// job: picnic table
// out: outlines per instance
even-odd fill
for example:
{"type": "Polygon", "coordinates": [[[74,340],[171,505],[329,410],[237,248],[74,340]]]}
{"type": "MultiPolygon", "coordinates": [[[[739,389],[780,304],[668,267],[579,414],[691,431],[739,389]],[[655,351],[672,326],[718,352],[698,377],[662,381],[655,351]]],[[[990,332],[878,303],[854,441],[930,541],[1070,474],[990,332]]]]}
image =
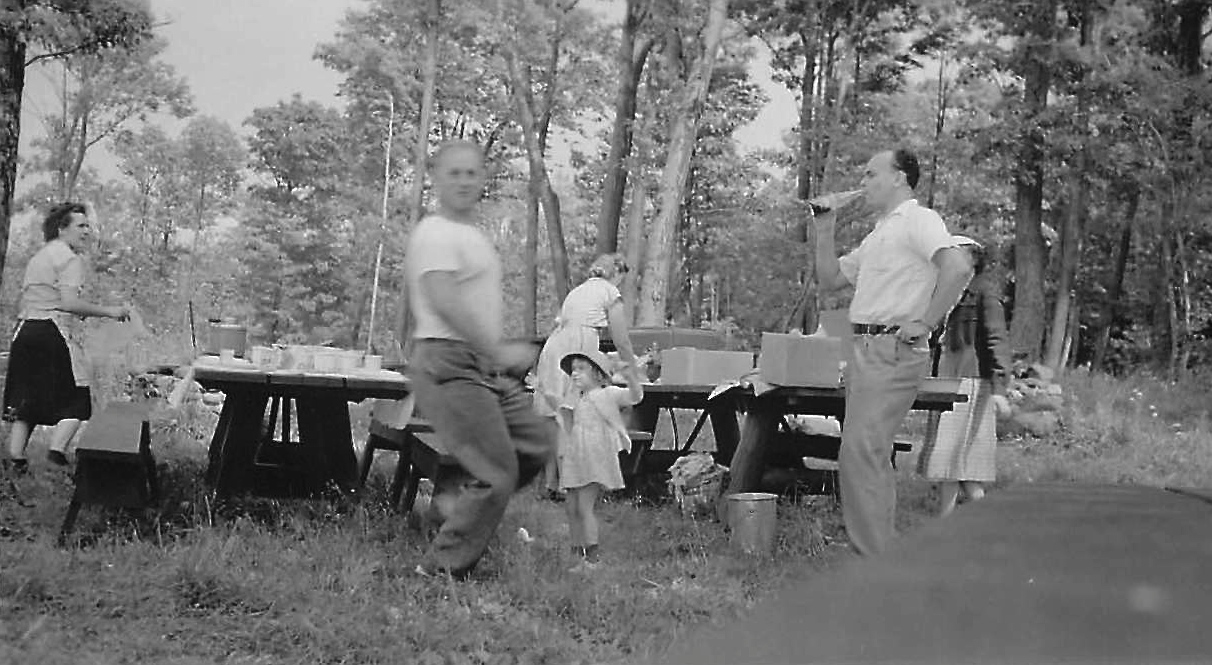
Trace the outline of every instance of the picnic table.
{"type": "Polygon", "coordinates": [[[225,399],[210,445],[206,481],[220,496],[244,492],[267,496],[312,496],[335,485],[343,491],[353,491],[358,485],[357,461],[352,439],[348,403],[371,398],[401,399],[410,393],[410,383],[401,373],[391,371],[336,373],[260,368],[248,365],[195,361],[192,366],[195,380],[206,389],[225,392],[225,399]]]}
{"type": "MultiPolygon", "coordinates": [[[[657,383],[644,385],[644,399],[634,408],[633,426],[652,432],[661,408],[697,409],[703,412],[685,443],[675,443],[683,452],[688,450],[706,420],[710,420],[716,442],[716,461],[730,467],[729,493],[757,491],[764,471],[766,451],[785,416],[804,414],[832,416],[842,421],[845,411],[845,388],[779,387],[758,393],[749,385],[718,386],[712,385],[665,385],[657,383]],[[745,412],[743,423],[738,423],[737,412],[745,412]]],[[[932,387],[922,387],[913,405],[913,410],[950,411],[955,403],[968,401],[965,394],[932,387]]]]}

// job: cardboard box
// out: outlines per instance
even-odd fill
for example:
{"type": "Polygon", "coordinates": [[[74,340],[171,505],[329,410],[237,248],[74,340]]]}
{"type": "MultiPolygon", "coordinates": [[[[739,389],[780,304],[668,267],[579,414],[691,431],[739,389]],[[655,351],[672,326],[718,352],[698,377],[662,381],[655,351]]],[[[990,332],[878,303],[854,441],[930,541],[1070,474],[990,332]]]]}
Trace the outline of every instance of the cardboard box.
{"type": "Polygon", "coordinates": [[[773,385],[804,387],[841,387],[841,362],[843,358],[843,343],[841,339],[828,336],[770,333],[763,333],[758,365],[760,379],[773,385]]]}
{"type": "Polygon", "coordinates": [[[668,385],[713,385],[723,382],[738,379],[753,369],[754,365],[753,353],[747,352],[708,350],[680,347],[661,351],[661,383],[668,385]]]}
{"type": "Polygon", "coordinates": [[[725,340],[722,334],[717,331],[693,328],[667,327],[641,327],[630,329],[629,334],[636,355],[643,355],[654,343],[661,351],[678,347],[682,347],[712,350],[722,350],[725,346],[725,340]]]}

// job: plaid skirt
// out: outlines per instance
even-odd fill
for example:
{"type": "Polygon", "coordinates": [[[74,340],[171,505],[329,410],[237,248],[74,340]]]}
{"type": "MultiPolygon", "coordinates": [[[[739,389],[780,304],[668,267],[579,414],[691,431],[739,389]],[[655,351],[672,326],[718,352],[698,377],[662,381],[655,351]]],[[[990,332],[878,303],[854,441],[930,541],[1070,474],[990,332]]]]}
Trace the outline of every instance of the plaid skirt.
{"type": "Polygon", "coordinates": [[[8,422],[21,421],[36,425],[54,425],[65,419],[88,420],[91,416],[91,394],[88,387],[76,385],[68,346],[58,327],[52,320],[23,320],[11,347],[3,400],[3,419],[8,422]]]}
{"type": "Polygon", "coordinates": [[[961,382],[959,391],[968,395],[968,401],[954,404],[954,410],[947,412],[930,412],[924,444],[918,458],[917,472],[927,480],[940,481],[967,481],[990,482],[996,479],[996,417],[992,401],[993,389],[991,381],[985,379],[965,378],[961,382]]]}

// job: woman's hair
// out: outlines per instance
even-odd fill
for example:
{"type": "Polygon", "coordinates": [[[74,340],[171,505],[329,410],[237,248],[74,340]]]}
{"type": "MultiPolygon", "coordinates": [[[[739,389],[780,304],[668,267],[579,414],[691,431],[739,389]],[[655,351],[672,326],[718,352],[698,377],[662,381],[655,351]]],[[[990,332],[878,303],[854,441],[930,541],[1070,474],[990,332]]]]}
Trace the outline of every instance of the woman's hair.
{"type": "Polygon", "coordinates": [[[629,267],[622,254],[615,253],[598,255],[591,265],[588,272],[589,277],[597,277],[606,279],[610,279],[619,274],[628,273],[629,267]]]}
{"type": "Polygon", "coordinates": [[[61,230],[70,225],[74,214],[87,214],[85,206],[80,203],[66,202],[54,206],[48,213],[42,224],[44,240],[48,242],[59,237],[61,230]]]}

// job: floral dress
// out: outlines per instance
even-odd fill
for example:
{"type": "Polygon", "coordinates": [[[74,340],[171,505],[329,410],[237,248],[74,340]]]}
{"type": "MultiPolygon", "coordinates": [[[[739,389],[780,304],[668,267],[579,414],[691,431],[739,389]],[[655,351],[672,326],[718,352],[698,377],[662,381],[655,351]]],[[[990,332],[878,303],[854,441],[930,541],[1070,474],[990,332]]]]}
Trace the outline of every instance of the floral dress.
{"type": "Polygon", "coordinates": [[[563,490],[573,489],[596,483],[608,490],[622,489],[625,485],[620,466],[618,452],[630,450],[630,441],[622,419],[621,410],[633,404],[628,388],[605,386],[583,394],[573,403],[562,407],[571,411],[571,419],[565,419],[558,451],[559,485],[563,490]]]}

